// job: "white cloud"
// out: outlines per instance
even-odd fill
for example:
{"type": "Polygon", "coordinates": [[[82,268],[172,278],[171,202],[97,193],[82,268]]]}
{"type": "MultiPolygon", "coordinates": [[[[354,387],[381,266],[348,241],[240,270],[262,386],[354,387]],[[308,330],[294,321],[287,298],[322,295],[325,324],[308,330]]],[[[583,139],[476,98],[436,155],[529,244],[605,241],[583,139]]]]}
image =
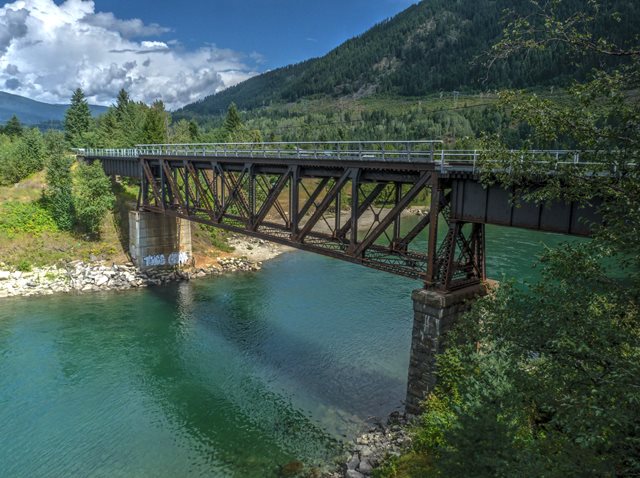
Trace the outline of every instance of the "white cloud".
{"type": "Polygon", "coordinates": [[[101,27],[107,30],[119,32],[122,36],[126,38],[145,37],[159,35],[169,32],[170,28],[166,28],[154,23],[146,25],[139,19],[122,20],[115,17],[113,13],[109,12],[99,12],[94,14],[88,15],[82,19],[82,22],[92,26],[101,27]]]}
{"type": "Polygon", "coordinates": [[[93,1],[81,0],[67,0],[58,6],[53,0],[18,0],[0,7],[0,84],[18,94],[42,101],[58,103],[68,102],[72,92],[78,86],[82,87],[91,102],[108,105],[113,103],[120,88],[126,88],[134,99],[149,103],[161,98],[169,108],[176,108],[233,85],[256,74],[255,67],[261,60],[258,54],[245,55],[236,51],[218,48],[214,45],[205,45],[196,50],[185,50],[178,41],[162,41],[157,36],[168,33],[169,29],[156,24],[145,25],[140,19],[120,20],[111,13],[96,12],[93,1]]]}

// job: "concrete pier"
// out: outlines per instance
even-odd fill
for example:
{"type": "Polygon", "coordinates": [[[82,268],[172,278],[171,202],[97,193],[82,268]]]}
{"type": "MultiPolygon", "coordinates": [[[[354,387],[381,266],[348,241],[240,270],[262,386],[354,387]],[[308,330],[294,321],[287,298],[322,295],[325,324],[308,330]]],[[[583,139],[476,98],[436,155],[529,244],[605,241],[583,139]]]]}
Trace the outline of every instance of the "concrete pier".
{"type": "Polygon", "coordinates": [[[474,299],[487,293],[487,285],[477,285],[452,292],[442,292],[424,289],[415,290],[412,295],[414,306],[414,319],[408,380],[405,407],[407,414],[414,415],[419,414],[421,403],[436,386],[436,356],[444,351],[446,335],[460,316],[469,309],[474,299]]]}
{"type": "Polygon", "coordinates": [[[191,236],[191,222],[186,220],[151,212],[137,211],[131,211],[129,216],[130,238],[129,250],[133,261],[139,269],[143,270],[167,268],[172,268],[189,265],[193,263],[191,236]]]}

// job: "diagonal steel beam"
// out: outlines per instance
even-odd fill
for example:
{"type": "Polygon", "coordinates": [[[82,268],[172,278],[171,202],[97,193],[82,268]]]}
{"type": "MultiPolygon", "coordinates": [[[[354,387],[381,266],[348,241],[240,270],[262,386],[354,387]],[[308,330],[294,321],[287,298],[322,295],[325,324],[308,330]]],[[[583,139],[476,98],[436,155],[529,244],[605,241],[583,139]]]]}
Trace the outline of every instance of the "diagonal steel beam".
{"type": "MultiPolygon", "coordinates": [[[[386,187],[388,183],[377,183],[372,192],[367,196],[360,206],[359,206],[355,215],[356,220],[360,218],[366,211],[369,207],[386,187]]],[[[340,238],[344,238],[348,232],[352,227],[353,221],[349,221],[336,232],[336,237],[340,238]]],[[[353,215],[353,209],[352,212],[353,215]]]]}
{"type": "Polygon", "coordinates": [[[191,162],[185,160],[185,168],[187,172],[191,177],[195,186],[197,192],[199,196],[201,203],[204,203],[204,208],[209,216],[213,219],[215,216],[215,212],[209,200],[207,193],[201,183],[200,178],[197,171],[191,162]]]}
{"type": "Polygon", "coordinates": [[[300,218],[304,218],[304,217],[312,206],[315,205],[315,202],[322,191],[329,181],[331,179],[328,177],[323,178],[309,197],[301,210],[299,211],[298,216],[300,218]]]}
{"type": "Polygon", "coordinates": [[[324,214],[333,201],[334,201],[344,186],[354,174],[354,169],[350,168],[345,170],[341,177],[338,179],[330,190],[325,196],[303,228],[294,239],[299,242],[304,241],[305,236],[310,232],[324,214]]]}
{"type": "Polygon", "coordinates": [[[156,204],[160,206],[164,211],[165,205],[160,196],[160,192],[155,181],[155,178],[148,163],[146,159],[141,159],[143,171],[147,181],[151,186],[154,197],[156,204]]]}
{"type": "MultiPolygon", "coordinates": [[[[431,223],[432,216],[431,211],[427,214],[413,227],[409,233],[408,233],[397,242],[397,248],[402,250],[407,248],[410,243],[431,223]]],[[[435,212],[437,213],[447,206],[450,202],[451,198],[451,194],[450,192],[447,194],[440,194],[439,209],[435,212]]]]}
{"type": "Polygon", "coordinates": [[[412,228],[410,232],[403,237],[395,244],[394,249],[402,250],[406,249],[411,242],[430,224],[431,220],[431,215],[427,214],[412,228]]]}
{"type": "Polygon", "coordinates": [[[171,168],[165,160],[161,159],[159,160],[164,173],[164,177],[169,186],[174,199],[178,201],[179,205],[184,209],[186,209],[186,205],[178,187],[174,180],[171,168]]]}
{"type": "MultiPolygon", "coordinates": [[[[228,209],[233,203],[240,203],[240,213],[250,215],[249,207],[242,193],[241,189],[245,179],[246,174],[246,170],[243,170],[239,177],[240,178],[236,181],[232,173],[224,174],[222,176],[223,183],[227,186],[229,193],[227,197],[223,198],[223,206],[217,218],[218,222],[222,220],[228,209]]],[[[246,215],[244,219],[248,219],[246,215]]]]}
{"type": "Polygon", "coordinates": [[[277,202],[279,196],[292,174],[292,170],[290,168],[285,174],[281,175],[276,183],[269,192],[267,197],[255,217],[253,222],[250,227],[250,229],[255,231],[258,226],[264,219],[273,205],[277,202]]]}
{"type": "MultiPolygon", "coordinates": [[[[257,213],[251,226],[251,230],[255,231],[260,223],[262,222],[269,212],[269,210],[275,205],[278,209],[278,198],[286,185],[288,180],[293,174],[293,170],[290,168],[281,176],[268,193],[267,197],[257,213]]],[[[285,213],[280,206],[278,212],[281,216],[285,213]]],[[[282,218],[286,221],[286,218],[282,218]]]]}
{"type": "Polygon", "coordinates": [[[398,215],[402,213],[411,202],[420,192],[426,184],[431,178],[431,173],[425,171],[412,187],[400,200],[377,226],[363,241],[359,243],[354,252],[357,257],[362,256],[365,250],[371,246],[386,230],[391,225],[398,215]]]}

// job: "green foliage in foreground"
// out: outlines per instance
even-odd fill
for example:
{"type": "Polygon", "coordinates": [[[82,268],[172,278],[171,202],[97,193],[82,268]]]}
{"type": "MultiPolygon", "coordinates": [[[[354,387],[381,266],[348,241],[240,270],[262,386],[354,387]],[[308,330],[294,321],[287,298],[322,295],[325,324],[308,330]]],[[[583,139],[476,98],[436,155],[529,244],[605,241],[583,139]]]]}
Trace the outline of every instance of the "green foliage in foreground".
{"type": "Polygon", "coordinates": [[[610,253],[594,242],[548,252],[544,260],[542,281],[524,288],[504,285],[494,294],[480,301],[471,313],[460,322],[451,340],[459,344],[449,349],[439,360],[441,383],[425,404],[426,411],[416,432],[416,449],[436,460],[435,476],[476,476],[480,477],[535,476],[561,477],[572,476],[635,476],[640,469],[638,446],[640,442],[640,391],[636,380],[640,375],[639,292],[611,279],[601,262],[610,253]]]}
{"type": "Polygon", "coordinates": [[[114,206],[115,198],[111,189],[111,184],[109,178],[105,175],[100,162],[96,161],[91,164],[80,163],[78,167],[75,188],[75,208],[77,221],[80,228],[91,236],[98,237],[100,233],[100,228],[105,217],[109,210],[114,206]]]}
{"type": "Polygon", "coordinates": [[[635,93],[640,86],[640,49],[593,36],[592,24],[598,13],[598,2],[588,1],[584,10],[567,19],[556,8],[561,2],[549,2],[540,19],[518,19],[509,27],[496,51],[546,47],[545,38],[566,38],[570,48],[629,58],[627,64],[612,72],[595,72],[592,81],[572,87],[573,106],[516,92],[504,94],[515,120],[528,124],[531,142],[542,146],[565,140],[581,151],[588,151],[589,165],[543,163],[541,157],[509,152],[499,135],[486,140],[492,154],[484,158],[484,181],[503,184],[531,200],[603,201],[600,210],[606,227],[597,227],[592,242],[573,243],[546,253],[541,261],[541,280],[528,284],[502,284],[496,292],[476,303],[448,338],[450,347],[438,360],[439,385],[427,399],[415,433],[413,454],[430,458],[419,474],[399,473],[394,460],[381,472],[382,476],[567,477],[640,477],[640,232],[640,99],[635,93]],[[543,174],[546,185],[531,193],[528,185],[543,174]],[[554,164],[554,176],[548,176],[549,165],[554,164]]]}

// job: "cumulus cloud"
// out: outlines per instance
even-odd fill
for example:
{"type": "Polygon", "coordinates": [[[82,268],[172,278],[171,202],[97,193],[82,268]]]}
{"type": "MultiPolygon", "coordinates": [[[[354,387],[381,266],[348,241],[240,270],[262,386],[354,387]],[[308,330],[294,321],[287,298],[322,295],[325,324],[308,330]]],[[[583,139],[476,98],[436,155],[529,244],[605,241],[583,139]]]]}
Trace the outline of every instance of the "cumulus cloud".
{"type": "Polygon", "coordinates": [[[110,31],[116,31],[126,38],[145,37],[160,35],[171,30],[154,23],[146,25],[139,19],[122,20],[115,17],[113,13],[109,12],[100,12],[94,14],[88,15],[81,20],[82,22],[92,26],[103,28],[110,31]]]}
{"type": "Polygon", "coordinates": [[[219,48],[214,45],[205,45],[195,50],[186,50],[178,41],[156,38],[171,31],[157,24],[146,24],[140,19],[121,20],[110,13],[96,12],[93,0],[68,0],[58,5],[52,0],[18,0],[0,7],[0,84],[18,94],[42,101],[57,103],[68,102],[72,92],[78,86],[82,87],[91,102],[108,105],[113,103],[120,88],[127,88],[132,98],[149,103],[161,98],[169,108],[176,108],[233,85],[254,75],[261,58],[256,54],[247,55],[233,50],[219,48]]]}
{"type": "Polygon", "coordinates": [[[7,9],[3,8],[0,12],[0,53],[5,53],[13,40],[21,38],[25,36],[27,32],[26,20],[28,16],[28,12],[24,9],[7,9]]]}

